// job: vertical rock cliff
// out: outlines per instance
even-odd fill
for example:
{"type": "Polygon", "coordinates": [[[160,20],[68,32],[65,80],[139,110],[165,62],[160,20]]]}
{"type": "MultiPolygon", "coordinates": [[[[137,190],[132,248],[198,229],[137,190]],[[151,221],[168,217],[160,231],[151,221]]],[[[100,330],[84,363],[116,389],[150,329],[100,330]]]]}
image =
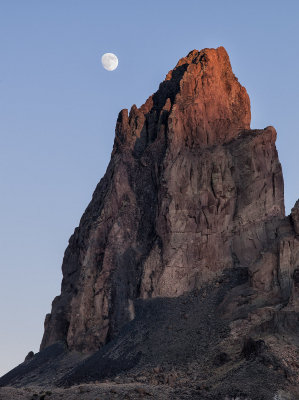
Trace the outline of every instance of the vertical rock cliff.
{"type": "Polygon", "coordinates": [[[285,216],[282,171],[275,145],[276,132],[273,127],[257,130],[250,130],[250,102],[246,91],[234,76],[225,48],[215,49],[193,50],[169,72],[157,91],[138,109],[134,104],[130,111],[122,109],[117,119],[114,145],[110,163],[66,249],[62,266],[63,276],[61,294],[53,300],[51,314],[46,315],[45,330],[40,351],[0,379],[0,386],[54,386],[53,400],[69,393],[72,399],[83,398],[74,384],[91,382],[86,391],[86,398],[139,398],[148,394],[156,399],[247,400],[298,400],[299,393],[299,199],[289,215],[285,216]],[[63,393],[56,386],[70,386],[63,393]]]}
{"type": "MultiPolygon", "coordinates": [[[[169,72],[157,91],[138,109],[134,104],[130,111],[122,110],[117,119],[114,147],[107,171],[94,192],[93,197],[72,237],[66,250],[62,266],[63,276],[61,295],[54,299],[51,314],[47,315],[41,349],[61,340],[66,342],[69,349],[93,352],[118,334],[123,326],[134,317],[134,300],[138,298],[175,297],[195,289],[212,280],[226,269],[237,266],[254,269],[261,257],[261,252],[267,250],[274,240],[274,233],[279,220],[284,217],[283,178],[275,146],[276,132],[271,126],[262,130],[250,130],[250,102],[247,92],[234,75],[225,48],[193,50],[169,72]]],[[[253,274],[253,284],[269,287],[278,283],[273,281],[264,282],[261,271],[253,274]]]]}

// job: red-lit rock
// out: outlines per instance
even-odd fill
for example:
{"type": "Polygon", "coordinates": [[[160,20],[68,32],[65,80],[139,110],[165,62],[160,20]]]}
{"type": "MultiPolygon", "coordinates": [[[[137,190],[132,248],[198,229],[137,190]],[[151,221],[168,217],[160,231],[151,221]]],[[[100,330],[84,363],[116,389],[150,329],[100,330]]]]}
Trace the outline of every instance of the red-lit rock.
{"type": "Polygon", "coordinates": [[[46,319],[42,349],[59,340],[64,340],[70,349],[93,352],[118,334],[124,325],[134,317],[134,300],[138,298],[176,297],[200,287],[221,275],[224,270],[240,266],[248,269],[252,276],[252,286],[259,290],[270,291],[276,284],[272,277],[277,268],[278,255],[261,256],[275,239],[274,232],[284,215],[283,179],[275,145],[276,133],[273,127],[250,131],[250,102],[246,91],[233,74],[228,56],[224,48],[195,50],[180,60],[158,89],[139,109],[134,104],[130,111],[122,110],[118,116],[114,146],[110,163],[66,249],[62,268],[63,272],[62,293],[54,300],[51,314],[46,319]]]}

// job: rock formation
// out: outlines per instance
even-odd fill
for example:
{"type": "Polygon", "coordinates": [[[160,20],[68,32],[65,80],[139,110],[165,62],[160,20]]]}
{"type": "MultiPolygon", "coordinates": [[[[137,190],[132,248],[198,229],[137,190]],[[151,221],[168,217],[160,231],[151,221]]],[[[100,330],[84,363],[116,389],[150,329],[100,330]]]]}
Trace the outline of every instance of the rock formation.
{"type": "MultiPolygon", "coordinates": [[[[241,368],[252,371],[248,378],[257,389],[259,379],[264,379],[266,389],[260,389],[260,397],[255,397],[254,390],[248,386],[247,398],[266,398],[274,393],[273,376],[280,387],[286,386],[282,373],[291,386],[298,382],[298,353],[299,271],[299,202],[293,209],[290,217],[285,217],[282,172],[275,145],[276,131],[272,126],[261,130],[250,130],[250,102],[247,92],[234,75],[225,48],[193,50],[169,72],[157,91],[138,109],[134,104],[130,111],[122,109],[117,119],[114,145],[110,163],[66,249],[62,266],[63,276],[61,294],[53,300],[51,315],[47,314],[40,355],[61,341],[69,350],[94,355],[59,381],[69,383],[99,379],[137,366],[145,371],[154,362],[151,353],[163,342],[166,328],[160,328],[166,323],[173,328],[183,324],[183,337],[175,336],[181,343],[174,356],[169,337],[158,358],[162,365],[164,361],[191,366],[192,353],[204,372],[207,365],[218,377],[220,368],[223,382],[239,379],[241,387],[250,383],[239,373],[241,368]],[[187,334],[192,336],[199,332],[201,343],[196,345],[183,343],[187,334]],[[159,321],[159,327],[152,328],[152,319],[159,321]],[[226,364],[233,366],[229,371],[221,369],[226,364]],[[261,368],[260,376],[253,374],[261,368]],[[186,359],[179,362],[179,354],[186,359]],[[159,340],[153,339],[159,331],[159,340]]],[[[228,394],[225,386],[217,394],[228,394]]],[[[4,382],[14,382],[12,377],[4,382]]]]}
{"type": "Polygon", "coordinates": [[[254,261],[269,240],[265,222],[284,215],[282,174],[275,147],[276,132],[272,127],[262,131],[250,131],[250,102],[245,88],[241,86],[232,71],[227,53],[223,47],[215,50],[192,51],[169,73],[157,92],[139,109],[134,105],[129,112],[122,109],[117,120],[115,142],[110,164],[75,232],[66,251],[63,263],[62,294],[54,300],[52,312],[46,319],[42,349],[58,340],[65,340],[69,348],[81,351],[94,351],[117,334],[123,325],[132,319],[134,299],[161,296],[178,296],[202,285],[236,262],[245,267],[254,261]]]}

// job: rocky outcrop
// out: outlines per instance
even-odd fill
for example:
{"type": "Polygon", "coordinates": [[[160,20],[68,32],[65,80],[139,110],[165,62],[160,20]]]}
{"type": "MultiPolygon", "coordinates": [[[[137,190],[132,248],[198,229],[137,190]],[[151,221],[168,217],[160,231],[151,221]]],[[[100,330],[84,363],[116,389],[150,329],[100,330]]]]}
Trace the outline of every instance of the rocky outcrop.
{"type": "Polygon", "coordinates": [[[293,223],[294,229],[296,234],[299,235],[299,201],[298,199],[291,211],[291,218],[293,223]]]}
{"type": "Polygon", "coordinates": [[[123,326],[134,317],[134,300],[138,298],[174,297],[200,287],[234,265],[251,268],[253,284],[266,289],[274,284],[255,271],[261,261],[261,252],[271,246],[279,219],[284,218],[283,179],[275,145],[276,133],[273,127],[250,131],[250,97],[234,75],[225,48],[195,50],[180,60],[175,68],[169,72],[157,91],[139,109],[134,105],[129,112],[122,110],[118,116],[113,152],[106,174],[97,187],[90,203],[72,237],[64,256],[62,292],[53,302],[52,311],[46,318],[42,349],[59,340],[65,341],[70,349],[93,352],[118,334],[123,326]]]}
{"type": "Polygon", "coordinates": [[[250,130],[250,102],[246,91],[233,74],[226,51],[221,47],[217,49],[194,50],[179,62],[144,105],[120,112],[116,123],[115,140],[110,163],[66,249],[62,266],[63,276],[61,294],[53,300],[51,315],[47,314],[41,351],[0,379],[0,386],[8,385],[23,386],[31,384],[69,386],[79,383],[105,380],[105,384],[94,389],[107,394],[107,377],[116,397],[115,383],[124,385],[122,390],[137,389],[134,385],[146,381],[150,393],[156,398],[247,399],[255,400],[298,399],[299,297],[299,200],[289,216],[285,216],[282,172],[275,145],[276,131],[270,126],[260,130],[250,130]]]}
{"type": "Polygon", "coordinates": [[[25,362],[31,360],[34,356],[34,352],[32,351],[30,351],[25,358],[24,362],[25,360],[25,362]]]}

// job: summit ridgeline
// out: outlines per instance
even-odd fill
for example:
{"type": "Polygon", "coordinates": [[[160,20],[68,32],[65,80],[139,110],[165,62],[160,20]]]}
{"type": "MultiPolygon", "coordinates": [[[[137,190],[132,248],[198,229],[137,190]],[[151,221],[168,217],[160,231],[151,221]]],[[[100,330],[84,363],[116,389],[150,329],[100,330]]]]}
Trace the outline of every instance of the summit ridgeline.
{"type": "MultiPolygon", "coordinates": [[[[285,216],[283,176],[275,144],[276,132],[273,127],[257,130],[250,130],[250,102],[248,94],[233,73],[227,53],[223,47],[215,49],[193,50],[169,72],[157,91],[138,109],[134,104],[130,111],[122,110],[118,115],[111,161],[66,249],[62,267],[63,276],[61,294],[54,299],[51,313],[46,316],[45,329],[40,352],[0,379],[0,385],[23,386],[35,384],[66,386],[80,383],[109,381],[112,387],[117,377],[118,384],[147,385],[146,390],[157,399],[217,399],[280,400],[285,393],[296,400],[299,370],[299,202],[295,205],[290,216],[285,216]]],[[[115,399],[124,394],[114,390],[115,399]]]]}

